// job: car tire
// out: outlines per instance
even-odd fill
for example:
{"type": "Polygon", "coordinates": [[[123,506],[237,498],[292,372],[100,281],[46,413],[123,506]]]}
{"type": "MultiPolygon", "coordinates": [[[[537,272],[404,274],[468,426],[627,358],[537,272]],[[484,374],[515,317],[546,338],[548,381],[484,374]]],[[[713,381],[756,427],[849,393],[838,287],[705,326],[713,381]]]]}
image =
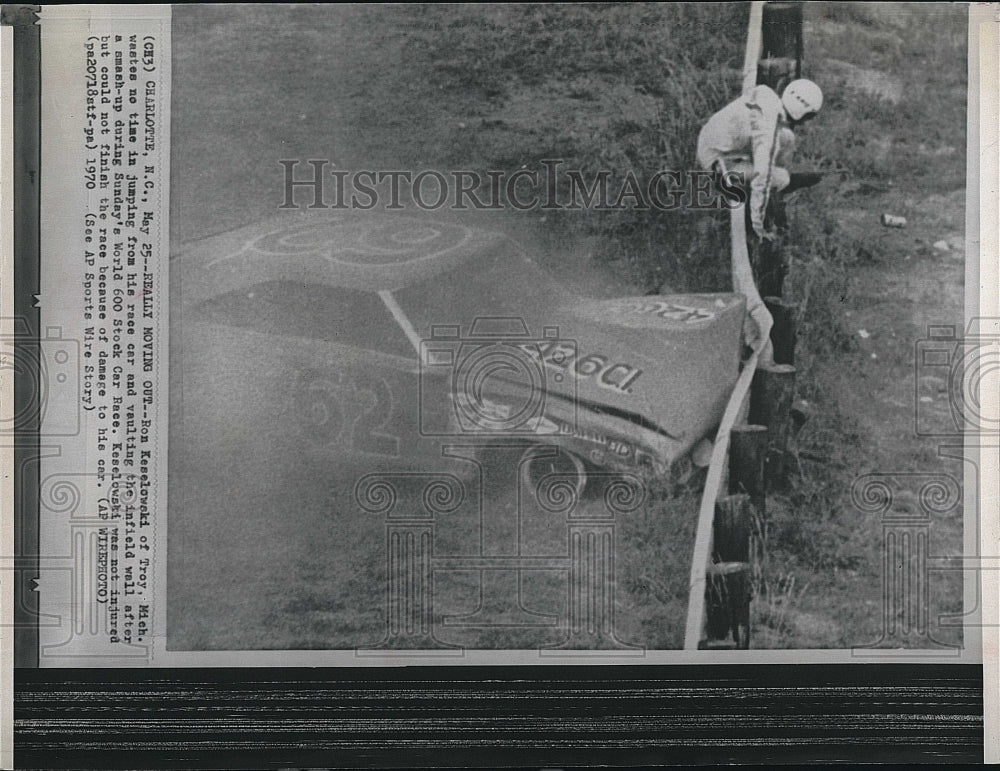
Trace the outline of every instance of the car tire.
{"type": "Polygon", "coordinates": [[[570,482],[575,501],[581,501],[587,487],[588,475],[586,466],[582,458],[574,453],[563,448],[557,448],[557,453],[552,456],[550,446],[536,445],[525,450],[520,463],[520,476],[523,488],[532,499],[537,500],[544,495],[541,488],[546,477],[556,476],[570,482]]]}

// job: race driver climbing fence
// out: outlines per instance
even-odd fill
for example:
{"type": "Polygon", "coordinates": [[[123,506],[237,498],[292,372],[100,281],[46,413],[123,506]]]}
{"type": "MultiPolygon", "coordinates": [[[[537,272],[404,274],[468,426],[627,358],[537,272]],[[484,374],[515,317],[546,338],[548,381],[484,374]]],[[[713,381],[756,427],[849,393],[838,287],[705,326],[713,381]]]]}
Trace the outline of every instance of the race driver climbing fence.
{"type": "MultiPolygon", "coordinates": [[[[684,644],[686,651],[711,646],[711,638],[719,636],[719,630],[706,629],[706,600],[713,590],[723,606],[724,621],[721,635],[731,634],[737,648],[749,648],[749,615],[746,607],[749,600],[749,552],[738,562],[729,562],[717,547],[713,561],[713,539],[720,517],[731,523],[749,515],[746,496],[731,496],[725,500],[720,500],[732,432],[737,423],[745,420],[748,410],[748,396],[759,366],[773,368],[774,360],[771,333],[773,319],[758,291],[751,266],[747,237],[745,204],[730,210],[732,275],[734,290],[745,296],[747,304],[747,341],[751,350],[731,395],[717,432],[700,507],[690,576],[688,607],[684,644]]],[[[756,85],[762,45],[762,25],[765,2],[752,2],[743,70],[742,92],[745,97],[756,85]]],[[[763,462],[763,454],[759,452],[753,454],[757,462],[763,462]]],[[[775,415],[772,420],[780,422],[781,416],[775,415]]]]}

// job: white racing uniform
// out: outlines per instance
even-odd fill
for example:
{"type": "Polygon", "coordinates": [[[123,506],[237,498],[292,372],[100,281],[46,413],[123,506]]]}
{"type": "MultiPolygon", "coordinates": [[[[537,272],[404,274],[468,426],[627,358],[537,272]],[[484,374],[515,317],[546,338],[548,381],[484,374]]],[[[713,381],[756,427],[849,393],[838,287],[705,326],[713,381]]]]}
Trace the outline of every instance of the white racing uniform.
{"type": "Polygon", "coordinates": [[[719,162],[723,170],[740,173],[750,180],[750,200],[749,207],[751,224],[758,235],[763,232],[763,218],[770,189],[783,190],[790,182],[790,174],[785,167],[795,146],[795,135],[787,125],[787,115],[778,94],[767,86],[760,85],[714,114],[706,123],[699,134],[696,159],[703,168],[710,169],[719,162]]]}

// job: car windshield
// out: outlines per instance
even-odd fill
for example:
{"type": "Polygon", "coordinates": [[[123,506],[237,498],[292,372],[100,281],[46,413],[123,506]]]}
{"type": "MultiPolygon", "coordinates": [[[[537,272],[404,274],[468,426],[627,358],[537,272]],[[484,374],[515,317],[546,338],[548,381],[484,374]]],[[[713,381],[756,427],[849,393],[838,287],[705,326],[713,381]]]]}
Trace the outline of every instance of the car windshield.
{"type": "Polygon", "coordinates": [[[342,288],[324,284],[287,281],[272,281],[253,285],[246,289],[220,295],[195,307],[198,318],[207,321],[252,329],[264,333],[312,338],[343,345],[415,358],[415,351],[402,328],[378,294],[342,288]]]}
{"type": "Polygon", "coordinates": [[[568,295],[558,282],[527,257],[507,251],[499,251],[469,260],[449,273],[430,277],[393,292],[393,296],[421,338],[427,338],[433,324],[469,324],[477,317],[511,317],[522,319],[533,332],[535,326],[553,322],[548,313],[568,295]]]}
{"type": "Polygon", "coordinates": [[[488,250],[443,273],[437,273],[393,291],[363,291],[325,283],[284,280],[265,281],[223,294],[194,306],[199,319],[268,333],[308,338],[414,358],[421,339],[430,337],[432,325],[466,325],[466,329],[478,317],[501,317],[520,320],[528,335],[553,322],[551,311],[570,293],[526,256],[506,250],[488,250]]]}

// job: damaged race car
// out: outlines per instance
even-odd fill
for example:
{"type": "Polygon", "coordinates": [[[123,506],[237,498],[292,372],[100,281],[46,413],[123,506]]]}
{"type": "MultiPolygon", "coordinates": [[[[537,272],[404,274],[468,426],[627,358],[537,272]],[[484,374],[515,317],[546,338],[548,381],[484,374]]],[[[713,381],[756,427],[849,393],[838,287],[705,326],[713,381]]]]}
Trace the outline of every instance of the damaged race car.
{"type": "Polygon", "coordinates": [[[207,433],[231,430],[223,421],[227,403],[239,402],[241,415],[268,413],[323,461],[363,471],[376,461],[401,469],[440,464],[444,445],[484,440],[558,446],[558,453],[521,464],[533,478],[557,470],[575,474],[581,493],[595,468],[682,481],[693,450],[714,433],[739,372],[745,300],[733,293],[591,299],[570,293],[506,236],[474,230],[457,224],[389,214],[331,211],[287,216],[200,241],[172,258],[172,291],[181,304],[170,333],[184,336],[180,366],[173,370],[172,391],[185,424],[207,433]]]}

